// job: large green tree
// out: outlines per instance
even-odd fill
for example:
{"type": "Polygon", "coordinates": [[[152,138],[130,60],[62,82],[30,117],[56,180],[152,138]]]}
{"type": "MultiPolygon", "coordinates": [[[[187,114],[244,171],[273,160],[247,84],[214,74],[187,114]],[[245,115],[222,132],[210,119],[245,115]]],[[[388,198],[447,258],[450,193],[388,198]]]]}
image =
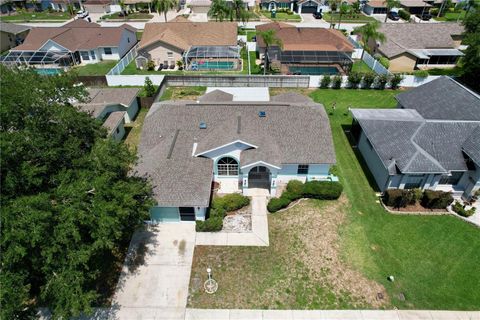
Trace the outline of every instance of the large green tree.
{"type": "Polygon", "coordinates": [[[380,32],[379,29],[381,24],[377,21],[374,21],[359,27],[354,28],[354,33],[357,34],[361,35],[363,44],[364,45],[364,49],[368,51],[371,51],[370,46],[370,40],[377,42],[383,43],[386,41],[386,37],[384,33],[380,32]]]}
{"type": "Polygon", "coordinates": [[[163,12],[164,16],[165,22],[167,22],[167,15],[168,11],[172,10],[178,6],[178,4],[177,0],[155,0],[154,4],[154,8],[160,16],[163,12]]]}
{"type": "Polygon", "coordinates": [[[283,46],[283,44],[280,38],[276,35],[276,31],[273,29],[268,29],[268,30],[257,32],[257,35],[260,36],[263,41],[265,47],[264,56],[264,74],[265,76],[268,69],[269,71],[270,64],[269,51],[272,46],[284,47],[283,46]]]}
{"type": "Polygon", "coordinates": [[[467,49],[464,51],[464,55],[461,60],[461,67],[463,72],[462,79],[466,84],[475,90],[480,91],[480,83],[479,79],[480,71],[480,10],[469,14],[463,23],[465,28],[464,35],[464,43],[468,45],[467,49]]]}
{"type": "Polygon", "coordinates": [[[1,190],[1,231],[0,248],[2,253],[1,262],[0,319],[24,319],[35,312],[36,307],[49,307],[56,317],[68,317],[91,311],[93,306],[101,304],[107,289],[104,283],[115,283],[115,266],[121,261],[132,234],[147,216],[148,209],[152,204],[150,187],[144,179],[128,174],[136,159],[126,146],[106,137],[106,132],[99,123],[70,104],[72,98],[82,100],[85,96],[85,88],[75,84],[75,76],[69,75],[43,77],[29,69],[10,69],[0,66],[1,78],[0,104],[1,190]]]}
{"type": "Polygon", "coordinates": [[[384,0],[383,3],[386,7],[387,9],[387,13],[385,17],[385,21],[384,22],[386,23],[388,19],[388,15],[393,8],[399,8],[400,6],[400,1],[398,0],[384,0]]]}

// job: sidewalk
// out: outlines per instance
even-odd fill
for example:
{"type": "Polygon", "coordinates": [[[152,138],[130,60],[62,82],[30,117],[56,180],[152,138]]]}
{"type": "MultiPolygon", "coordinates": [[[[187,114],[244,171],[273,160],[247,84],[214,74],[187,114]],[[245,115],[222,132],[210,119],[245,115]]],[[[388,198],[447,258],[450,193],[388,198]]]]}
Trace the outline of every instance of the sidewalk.
{"type": "Polygon", "coordinates": [[[227,246],[269,246],[268,221],[266,208],[268,191],[261,189],[251,189],[252,203],[252,232],[238,233],[216,232],[200,232],[196,233],[195,245],[227,246]]]}

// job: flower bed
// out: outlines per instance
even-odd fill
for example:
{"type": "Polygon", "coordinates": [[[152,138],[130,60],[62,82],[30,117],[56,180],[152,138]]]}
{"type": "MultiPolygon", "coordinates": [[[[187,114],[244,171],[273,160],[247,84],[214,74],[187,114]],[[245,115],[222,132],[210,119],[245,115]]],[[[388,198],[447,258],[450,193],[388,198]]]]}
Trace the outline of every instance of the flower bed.
{"type": "Polygon", "coordinates": [[[382,201],[387,209],[392,212],[417,213],[429,212],[430,213],[443,213],[447,212],[447,208],[453,201],[452,195],[448,192],[428,190],[423,191],[419,189],[388,189],[383,193],[382,201]]]}

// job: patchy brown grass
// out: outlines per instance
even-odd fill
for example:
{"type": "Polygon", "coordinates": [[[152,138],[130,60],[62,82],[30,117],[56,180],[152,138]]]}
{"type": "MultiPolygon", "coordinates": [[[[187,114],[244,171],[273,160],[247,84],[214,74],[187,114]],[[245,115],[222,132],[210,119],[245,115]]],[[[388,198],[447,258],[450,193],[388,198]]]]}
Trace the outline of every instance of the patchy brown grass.
{"type": "Polygon", "coordinates": [[[145,118],[149,110],[145,108],[140,108],[139,112],[133,122],[125,124],[126,136],[124,141],[128,146],[131,150],[136,150],[140,141],[141,132],[145,118]]]}
{"type": "Polygon", "coordinates": [[[361,273],[354,270],[341,259],[338,229],[346,220],[347,199],[344,195],[340,200],[328,202],[315,200],[302,201],[295,206],[283,212],[269,215],[270,247],[216,247],[196,246],[194,255],[190,285],[189,307],[206,308],[312,309],[380,308],[388,305],[389,300],[384,288],[379,284],[364,277],[361,273]],[[206,267],[212,267],[213,277],[220,284],[217,293],[208,296],[203,290],[203,283],[206,279],[206,267]],[[383,296],[382,300],[377,299],[379,292],[383,296]]]}

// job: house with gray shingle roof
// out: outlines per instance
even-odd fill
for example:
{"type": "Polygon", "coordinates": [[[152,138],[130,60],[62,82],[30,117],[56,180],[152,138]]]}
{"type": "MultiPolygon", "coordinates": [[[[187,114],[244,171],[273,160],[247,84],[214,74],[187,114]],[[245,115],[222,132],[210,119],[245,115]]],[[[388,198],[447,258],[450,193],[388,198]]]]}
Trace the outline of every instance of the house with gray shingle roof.
{"type": "Polygon", "coordinates": [[[1,22],[0,20],[0,52],[3,52],[12,48],[22,43],[26,37],[28,33],[31,28],[26,26],[11,23],[1,22]]]}
{"type": "Polygon", "coordinates": [[[329,173],[330,166],[335,163],[335,156],[328,118],[323,106],[315,103],[308,98],[290,94],[278,96],[273,101],[253,102],[233,101],[233,95],[221,94],[217,91],[213,91],[197,101],[169,101],[153,104],[145,119],[139,149],[139,162],[136,169],[138,175],[146,176],[150,179],[157,204],[151,211],[153,220],[185,220],[204,219],[206,210],[209,206],[212,192],[212,182],[219,186],[219,193],[242,193],[248,196],[253,188],[266,188],[275,197],[278,188],[292,179],[305,180],[336,180],[329,173]]]}
{"type": "Polygon", "coordinates": [[[397,95],[398,109],[352,109],[353,123],[351,131],[357,142],[357,146],[381,191],[392,188],[408,189],[415,188],[450,191],[468,199],[480,188],[480,97],[476,94],[448,77],[442,77],[438,79],[404,93],[397,95]]]}

